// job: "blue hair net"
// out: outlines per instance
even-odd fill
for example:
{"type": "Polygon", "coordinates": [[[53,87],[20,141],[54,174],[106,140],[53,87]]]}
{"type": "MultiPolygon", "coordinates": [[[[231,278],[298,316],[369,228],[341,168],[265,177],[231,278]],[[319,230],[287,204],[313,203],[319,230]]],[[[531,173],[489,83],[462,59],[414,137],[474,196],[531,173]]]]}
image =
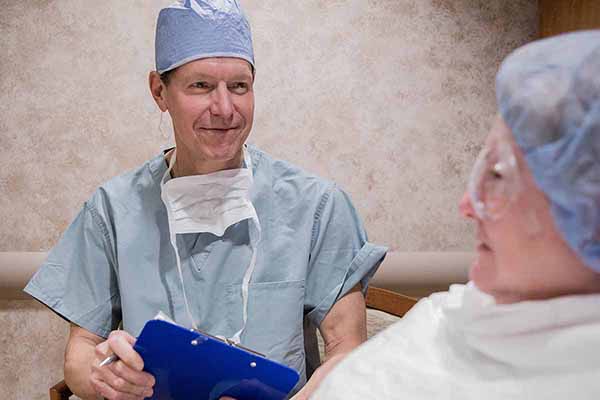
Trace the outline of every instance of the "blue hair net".
{"type": "Polygon", "coordinates": [[[158,17],[155,45],[156,71],[162,73],[176,68],[188,62],[202,58],[217,57],[231,57],[240,58],[248,61],[254,71],[254,59],[250,26],[237,0],[181,0],[161,10],[158,17]]]}
{"type": "Polygon", "coordinates": [[[512,131],[538,186],[550,200],[552,213],[557,227],[568,244],[579,256],[585,264],[600,273],[600,30],[571,33],[534,42],[514,51],[502,64],[496,78],[496,91],[500,114],[512,131]]]}

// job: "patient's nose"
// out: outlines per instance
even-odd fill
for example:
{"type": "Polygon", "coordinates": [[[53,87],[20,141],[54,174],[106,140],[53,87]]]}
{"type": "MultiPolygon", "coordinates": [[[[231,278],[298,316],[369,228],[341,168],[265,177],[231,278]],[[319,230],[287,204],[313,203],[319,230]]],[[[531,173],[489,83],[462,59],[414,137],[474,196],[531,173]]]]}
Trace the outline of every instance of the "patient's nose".
{"type": "Polygon", "coordinates": [[[465,191],[459,203],[459,210],[462,216],[466,218],[475,219],[476,217],[472,204],[469,194],[465,191]]]}

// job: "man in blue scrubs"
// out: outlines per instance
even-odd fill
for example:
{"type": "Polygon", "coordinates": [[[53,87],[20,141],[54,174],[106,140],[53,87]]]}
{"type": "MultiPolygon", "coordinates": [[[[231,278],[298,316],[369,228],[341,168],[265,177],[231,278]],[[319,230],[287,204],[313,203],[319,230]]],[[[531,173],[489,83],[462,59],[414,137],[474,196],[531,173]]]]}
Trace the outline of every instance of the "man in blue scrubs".
{"type": "Polygon", "coordinates": [[[106,182],[92,195],[25,290],[72,323],[65,359],[65,380],[74,393],[83,398],[136,399],[151,396],[155,378],[143,371],[143,362],[132,346],[144,323],[161,311],[180,324],[231,339],[295,369],[302,375],[294,398],[307,398],[320,379],[347,353],[366,339],[364,289],[385,255],[386,248],[370,244],[358,216],[347,195],[333,183],[320,178],[245,144],[252,128],[254,108],[253,86],[255,70],[250,28],[236,0],[186,0],[163,9],[158,18],[156,37],[156,70],[149,75],[150,90],[158,107],[172,117],[176,147],[156,156],[137,169],[106,182]],[[326,361],[312,374],[319,361],[314,329],[318,327],[325,341],[326,361]],[[100,362],[114,352],[121,360],[100,368],[100,362]]]}

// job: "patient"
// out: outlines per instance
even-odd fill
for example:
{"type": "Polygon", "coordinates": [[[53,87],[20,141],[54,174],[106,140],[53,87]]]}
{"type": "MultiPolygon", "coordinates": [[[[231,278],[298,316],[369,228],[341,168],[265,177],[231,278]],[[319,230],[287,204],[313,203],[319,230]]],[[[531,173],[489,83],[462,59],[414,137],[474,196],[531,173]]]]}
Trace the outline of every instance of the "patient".
{"type": "Polygon", "coordinates": [[[448,292],[438,293],[420,301],[401,321],[360,347],[334,369],[312,398],[317,399],[566,399],[600,399],[600,30],[565,35],[532,43],[516,51],[504,61],[497,76],[497,95],[499,114],[471,174],[467,192],[460,204],[461,214],[477,223],[477,257],[470,271],[471,282],[466,285],[453,285],[448,292]]]}

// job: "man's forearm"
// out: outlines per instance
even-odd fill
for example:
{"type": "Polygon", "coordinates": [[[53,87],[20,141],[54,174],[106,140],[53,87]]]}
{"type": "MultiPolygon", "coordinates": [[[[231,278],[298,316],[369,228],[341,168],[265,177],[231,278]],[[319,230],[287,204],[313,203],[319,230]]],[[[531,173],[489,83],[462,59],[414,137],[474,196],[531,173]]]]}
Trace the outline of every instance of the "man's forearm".
{"type": "Polygon", "coordinates": [[[93,400],[97,399],[95,391],[91,385],[90,380],[91,368],[92,362],[95,357],[95,352],[96,342],[84,337],[71,335],[65,353],[65,358],[64,371],[65,381],[72,392],[83,400],[93,400]]]}
{"type": "Polygon", "coordinates": [[[313,374],[305,386],[292,400],[301,400],[308,399],[317,388],[321,382],[338,363],[349,353],[366,340],[366,314],[365,303],[360,284],[358,284],[348,292],[348,293],[335,303],[323,320],[319,328],[325,343],[325,361],[313,374]]]}

